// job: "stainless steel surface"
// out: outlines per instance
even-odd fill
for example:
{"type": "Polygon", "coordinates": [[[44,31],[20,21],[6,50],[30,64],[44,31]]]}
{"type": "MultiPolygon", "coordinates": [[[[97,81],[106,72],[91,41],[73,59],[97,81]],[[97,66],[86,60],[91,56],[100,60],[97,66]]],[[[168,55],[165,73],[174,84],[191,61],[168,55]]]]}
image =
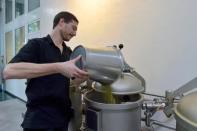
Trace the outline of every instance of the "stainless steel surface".
{"type": "Polygon", "coordinates": [[[88,71],[91,80],[97,81],[104,84],[110,84],[116,80],[121,74],[124,67],[124,60],[120,50],[117,49],[113,47],[98,48],[96,49],[90,48],[86,48],[82,46],[79,46],[75,48],[71,55],[71,60],[79,55],[83,56],[82,57],[82,59],[75,64],[81,69],[84,68],[88,71]]]}
{"type": "Polygon", "coordinates": [[[128,64],[124,61],[125,68],[123,70],[124,73],[129,73],[133,75],[137,78],[142,82],[142,86],[145,87],[146,87],[146,83],[144,78],[137,72],[133,69],[135,68],[133,68],[128,64]]]}
{"type": "Polygon", "coordinates": [[[145,118],[143,118],[141,119],[145,122],[146,126],[151,127],[153,123],[153,120],[151,118],[156,112],[163,109],[165,105],[165,103],[164,103],[158,99],[155,98],[154,100],[146,100],[143,102],[142,109],[146,111],[144,111],[145,118]]]}
{"type": "Polygon", "coordinates": [[[95,89],[95,90],[100,92],[104,92],[107,90],[105,89],[111,87],[112,94],[119,95],[123,95],[130,94],[128,95],[141,93],[145,91],[145,87],[143,86],[141,81],[133,75],[128,73],[125,73],[120,77],[113,83],[108,87],[106,87],[97,82],[92,85],[93,89],[95,89]]]}
{"type": "Polygon", "coordinates": [[[141,84],[143,83],[133,75],[128,73],[124,73],[118,80],[113,83],[112,83],[111,87],[113,94],[121,95],[130,94],[136,94],[141,93],[145,91],[145,87],[141,84]]]}
{"type": "Polygon", "coordinates": [[[197,102],[196,104],[197,96],[197,91],[195,92],[194,92],[182,98],[180,102],[178,104],[175,109],[175,116],[177,124],[177,131],[197,131],[197,102]]]}
{"type": "MultiPolygon", "coordinates": [[[[87,116],[89,120],[90,124],[89,123],[88,131],[92,131],[92,128],[96,129],[99,131],[140,131],[141,127],[141,107],[143,100],[143,96],[139,94],[131,96],[129,101],[124,101],[119,104],[107,104],[102,96],[104,94],[99,92],[93,91],[89,92],[88,92],[84,95],[84,99],[86,104],[86,109],[89,111],[94,112],[95,115],[93,115],[90,117],[87,116]],[[90,120],[96,120],[96,125],[95,123],[91,123],[92,121],[90,120]],[[91,126],[94,125],[94,127],[91,126]]],[[[88,127],[88,122],[87,125],[88,127]]]]}
{"type": "Polygon", "coordinates": [[[193,79],[182,86],[181,87],[174,91],[167,91],[165,92],[166,96],[165,94],[166,100],[166,107],[164,108],[164,112],[168,118],[169,117],[173,114],[174,103],[174,99],[179,96],[179,98],[183,97],[183,94],[196,88],[197,88],[197,77],[193,79]]]}
{"type": "Polygon", "coordinates": [[[182,96],[182,94],[187,92],[193,89],[197,88],[197,77],[193,79],[182,86],[178,88],[178,89],[173,92],[173,96],[175,97],[178,96],[182,96]]]}

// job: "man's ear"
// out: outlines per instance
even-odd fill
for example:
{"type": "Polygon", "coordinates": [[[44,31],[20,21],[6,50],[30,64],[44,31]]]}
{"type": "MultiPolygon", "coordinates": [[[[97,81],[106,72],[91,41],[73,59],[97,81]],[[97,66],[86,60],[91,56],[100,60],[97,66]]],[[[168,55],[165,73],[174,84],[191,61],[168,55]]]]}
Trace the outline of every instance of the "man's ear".
{"type": "Polygon", "coordinates": [[[60,18],[58,25],[60,25],[62,27],[65,22],[64,23],[64,18],[60,18]]]}

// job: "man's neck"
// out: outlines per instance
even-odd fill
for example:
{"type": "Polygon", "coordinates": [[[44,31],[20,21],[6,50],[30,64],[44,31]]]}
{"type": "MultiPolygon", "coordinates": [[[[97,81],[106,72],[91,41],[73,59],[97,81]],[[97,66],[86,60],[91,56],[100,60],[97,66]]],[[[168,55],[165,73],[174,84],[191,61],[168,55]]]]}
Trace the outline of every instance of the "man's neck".
{"type": "Polygon", "coordinates": [[[63,40],[60,35],[59,32],[58,32],[54,30],[53,30],[51,34],[50,35],[50,36],[53,41],[55,45],[59,47],[60,46],[62,46],[63,40]]]}

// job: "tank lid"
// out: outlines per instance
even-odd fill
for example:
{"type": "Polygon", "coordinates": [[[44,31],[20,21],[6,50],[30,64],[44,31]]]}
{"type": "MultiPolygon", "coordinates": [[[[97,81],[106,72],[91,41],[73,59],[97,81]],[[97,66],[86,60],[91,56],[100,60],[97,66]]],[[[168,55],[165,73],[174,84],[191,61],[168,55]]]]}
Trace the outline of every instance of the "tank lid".
{"type": "Polygon", "coordinates": [[[136,94],[141,93],[145,91],[145,87],[143,85],[142,87],[142,82],[134,76],[133,75],[128,73],[124,73],[122,77],[121,77],[111,85],[112,90],[113,94],[121,95],[128,94],[136,94]]]}
{"type": "MultiPolygon", "coordinates": [[[[119,95],[126,95],[137,94],[141,93],[145,91],[145,87],[143,85],[142,87],[142,82],[134,76],[133,75],[128,73],[124,73],[122,77],[118,78],[115,82],[110,85],[110,86],[112,93],[112,94],[119,95]]],[[[101,91],[101,92],[105,91],[107,87],[104,86],[97,82],[93,85],[93,88],[97,91],[101,91]]]]}
{"type": "Polygon", "coordinates": [[[197,102],[194,100],[197,100],[197,91],[196,91],[194,92],[193,92],[182,98],[175,109],[175,113],[179,119],[180,119],[186,123],[193,126],[194,127],[196,127],[195,130],[197,127],[197,102]]]}

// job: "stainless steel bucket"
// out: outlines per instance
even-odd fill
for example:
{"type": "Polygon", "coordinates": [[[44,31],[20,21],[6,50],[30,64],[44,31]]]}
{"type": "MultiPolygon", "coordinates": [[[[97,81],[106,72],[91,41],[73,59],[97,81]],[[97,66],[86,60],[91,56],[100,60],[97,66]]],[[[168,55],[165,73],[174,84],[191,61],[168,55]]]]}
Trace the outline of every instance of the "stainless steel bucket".
{"type": "Polygon", "coordinates": [[[141,127],[141,107],[143,100],[143,96],[139,94],[138,94],[127,96],[126,101],[123,100],[125,100],[124,96],[118,96],[120,97],[119,102],[121,99],[121,102],[116,104],[107,104],[103,96],[103,93],[94,91],[90,91],[92,92],[88,92],[84,95],[84,99],[86,106],[86,121],[87,131],[140,131],[141,127]]]}
{"type": "Polygon", "coordinates": [[[99,82],[103,84],[110,84],[114,82],[121,74],[123,69],[124,69],[124,61],[123,57],[121,53],[118,49],[114,47],[96,48],[97,49],[90,48],[86,48],[82,46],[77,46],[72,53],[70,59],[76,58],[79,55],[83,56],[82,57],[82,59],[75,64],[80,68],[83,69],[85,68],[88,72],[90,76],[90,79],[99,82]]]}

